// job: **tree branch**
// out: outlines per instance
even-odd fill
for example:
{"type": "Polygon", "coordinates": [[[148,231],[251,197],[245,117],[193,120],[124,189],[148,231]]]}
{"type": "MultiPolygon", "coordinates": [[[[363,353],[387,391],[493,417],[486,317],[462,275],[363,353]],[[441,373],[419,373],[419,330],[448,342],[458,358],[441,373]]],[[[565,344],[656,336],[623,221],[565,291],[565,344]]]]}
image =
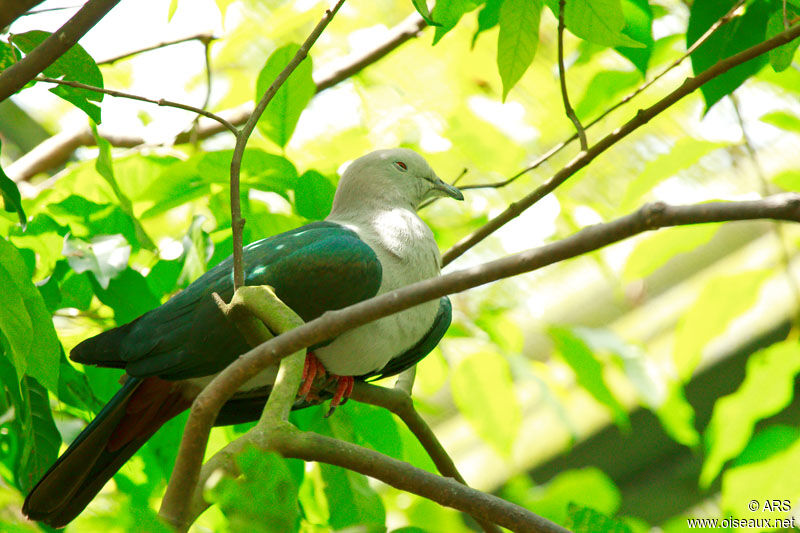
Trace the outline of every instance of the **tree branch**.
{"type": "Polygon", "coordinates": [[[401,490],[419,495],[446,506],[460,510],[476,517],[482,517],[516,532],[568,533],[566,529],[519,506],[497,497],[471,488],[452,479],[437,476],[404,462],[389,457],[367,448],[310,432],[302,432],[287,424],[279,430],[268,435],[266,440],[269,447],[285,457],[322,462],[342,467],[372,477],[401,490]]]}
{"type": "Polygon", "coordinates": [[[215,40],[220,39],[211,34],[203,32],[194,35],[173,40],[166,41],[153,45],[126,52],[103,60],[97,61],[97,65],[110,65],[127,58],[143,53],[195,40],[199,41],[206,46],[215,40]]]}
{"type": "MultiPolygon", "coordinates": [[[[25,181],[37,174],[65,163],[76,149],[81,146],[94,146],[94,139],[88,127],[81,129],[59,133],[43,142],[10,165],[5,170],[8,176],[16,182],[25,181]]],[[[355,58],[340,68],[320,77],[316,82],[316,93],[320,92],[337,84],[384,57],[401,45],[419,34],[425,26],[425,21],[415,13],[391,30],[388,38],[373,49],[355,58]]],[[[251,101],[236,108],[221,111],[216,114],[237,126],[244,124],[255,106],[251,101]]],[[[145,144],[145,140],[140,137],[103,132],[102,136],[118,147],[134,147],[145,144]]],[[[197,140],[202,140],[222,132],[226,129],[217,122],[199,123],[195,134],[197,140]]],[[[191,129],[180,134],[175,138],[175,145],[193,141],[191,129]]]]}
{"type": "MultiPolygon", "coordinates": [[[[731,21],[736,11],[743,5],[745,0],[739,0],[728,12],[719,19],[679,57],[650,80],[644,83],[611,106],[586,125],[584,129],[592,127],[614,111],[641,93],[683,62],[700,46],[704,43],[722,26],[731,21]]],[[[493,183],[460,186],[461,190],[505,187],[523,175],[537,168],[579,137],[576,133],[553,147],[528,166],[505,180],[493,183]]]]}
{"type": "Polygon", "coordinates": [[[588,150],[580,153],[542,185],[518,201],[511,204],[507,209],[470,235],[457,243],[442,256],[443,267],[448,264],[490,235],[547,195],[609,148],[687,95],[692,93],[707,82],[732,68],[782,45],[800,36],[800,23],[772,38],[758,44],[720,61],[695,77],[689,77],[676,89],[650,107],[639,110],[633,118],[597,142],[588,150]]]}
{"type": "Polygon", "coordinates": [[[164,99],[153,99],[133,94],[120,91],[96,87],[73,81],[57,79],[44,76],[36,76],[34,80],[43,82],[69,86],[75,88],[105,94],[112,96],[140,101],[166,107],[172,107],[192,112],[209,118],[218,122],[234,134],[238,134],[238,129],[222,117],[200,108],[164,99]]]}
{"type": "Polygon", "coordinates": [[[565,28],[564,15],[566,0],[559,0],[558,25],[558,37],[557,41],[559,77],[562,99],[566,115],[572,122],[575,127],[577,135],[580,141],[581,151],[588,151],[588,145],[584,128],[582,125],[570,103],[566,83],[566,76],[563,55],[563,36],[565,28]]]}
{"type": "Polygon", "coordinates": [[[234,288],[238,288],[244,285],[243,262],[243,245],[242,234],[245,221],[241,216],[239,176],[242,159],[247,141],[264,111],[278,90],[302,61],[306,58],[310,49],[343,4],[345,0],[339,0],[333,8],[327,10],[321,19],[295,55],[266,91],[258,103],[242,129],[238,132],[236,144],[232,155],[230,183],[231,220],[233,236],[233,266],[234,288]]]}
{"type": "Polygon", "coordinates": [[[23,87],[30,81],[54,62],[69,49],[117,4],[120,0],[88,0],[84,6],[68,21],[61,28],[51,35],[30,53],[21,60],[0,73],[0,101],[4,100],[23,87]]]}
{"type": "Polygon", "coordinates": [[[753,201],[735,202],[717,202],[673,207],[662,203],[648,204],[631,214],[611,222],[588,227],[565,239],[464,270],[454,272],[413,284],[341,309],[327,312],[322,316],[278,336],[246,352],[217,375],[195,400],[186,424],[180,452],[172,476],[197,480],[210,430],[221,407],[245,382],[262,370],[290,354],[359,326],[431,300],[533,270],[596,250],[644,231],[670,226],[738,220],[767,219],[800,221],[800,194],[788,193],[753,201]],[[184,446],[187,442],[194,449],[184,454],[184,446]]]}

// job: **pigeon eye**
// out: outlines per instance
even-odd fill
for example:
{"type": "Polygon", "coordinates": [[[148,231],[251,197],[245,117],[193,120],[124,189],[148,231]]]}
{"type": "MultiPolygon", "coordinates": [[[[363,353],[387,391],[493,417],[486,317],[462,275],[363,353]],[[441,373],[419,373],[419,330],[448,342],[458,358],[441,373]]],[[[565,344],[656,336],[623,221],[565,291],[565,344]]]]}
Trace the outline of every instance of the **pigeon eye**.
{"type": "Polygon", "coordinates": [[[407,166],[404,162],[400,161],[395,161],[394,164],[398,169],[404,172],[407,171],[407,166]]]}

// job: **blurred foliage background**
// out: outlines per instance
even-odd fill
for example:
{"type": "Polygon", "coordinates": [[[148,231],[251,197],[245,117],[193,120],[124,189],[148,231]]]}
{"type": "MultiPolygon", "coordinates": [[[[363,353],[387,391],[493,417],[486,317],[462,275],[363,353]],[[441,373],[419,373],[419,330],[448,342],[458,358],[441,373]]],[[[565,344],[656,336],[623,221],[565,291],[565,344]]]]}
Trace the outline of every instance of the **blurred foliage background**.
{"type": "MultiPolygon", "coordinates": [[[[687,517],[787,518],[800,504],[797,384],[798,228],[790,224],[743,222],[660,230],[545,269],[453,296],[454,322],[442,344],[418,366],[414,400],[471,486],[503,496],[561,524],[570,524],[569,509],[591,509],[616,520],[609,529],[683,531],[687,517]],[[792,510],[749,512],[750,500],[790,500],[792,510]]],[[[233,136],[226,133],[173,146],[174,135],[193,127],[193,114],[112,97],[68,103],[40,82],[0,104],[1,165],[14,180],[15,161],[55,133],[87,129],[87,114],[99,123],[100,138],[77,149],[67,164],[19,181],[27,228],[14,212],[0,212],[0,530],[39,530],[20,515],[22,496],[118,387],[119,372],[71,365],[64,356],[79,341],[155,307],[231,253],[228,175],[233,136]],[[114,147],[115,137],[143,138],[135,147],[114,147]]],[[[373,149],[400,145],[418,149],[445,180],[473,186],[504,181],[575,131],[563,111],[556,63],[557,2],[545,3],[532,66],[507,65],[509,38],[496,25],[502,9],[530,9],[517,0],[440,2],[431,17],[442,22],[333,87],[314,95],[314,83],[385,40],[415,12],[410,1],[347,2],[295,75],[282,105],[272,105],[249,142],[243,168],[245,243],[325,217],[343,164],[373,149]]],[[[456,270],[562,238],[589,224],[615,219],[652,200],[680,203],[757,198],[781,190],[800,190],[800,70],[796,48],[790,46],[681,101],[619,143],[549,196],[445,269],[456,270]]],[[[273,79],[328,6],[315,0],[147,1],[120,4],[80,43],[94,65],[79,71],[109,88],[206,107],[214,113],[248,104],[273,79]],[[200,32],[217,37],[206,47],[196,39],[105,64],[105,58],[200,32]]],[[[196,531],[469,531],[475,524],[458,513],[336,467],[246,453],[242,458],[243,479],[221,482],[208,492],[215,505],[195,524],[196,531]]],[[[568,16],[565,49],[569,93],[579,118],[586,124],[671,63],[735,2],[654,0],[590,1],[604,21],[622,15],[620,27],[583,35],[568,16]]],[[[167,424],[66,531],[155,531],[164,529],[155,516],[180,441],[185,415],[167,424]]],[[[754,0],[693,56],[588,131],[590,144],[722,57],[783,30],[781,10],[796,18],[799,4],[754,0]]],[[[421,211],[443,251],[551,176],[577,153],[574,144],[507,186],[467,189],[465,203],[437,202],[421,211]]],[[[433,465],[405,427],[387,411],[351,402],[327,420],[321,406],[292,414],[298,426],[356,442],[433,471],[433,465]]],[[[1,38],[3,67],[42,40],[38,31],[54,31],[75,11],[74,3],[51,0],[10,26],[1,38]]],[[[248,428],[215,428],[209,454],[248,428]]]]}

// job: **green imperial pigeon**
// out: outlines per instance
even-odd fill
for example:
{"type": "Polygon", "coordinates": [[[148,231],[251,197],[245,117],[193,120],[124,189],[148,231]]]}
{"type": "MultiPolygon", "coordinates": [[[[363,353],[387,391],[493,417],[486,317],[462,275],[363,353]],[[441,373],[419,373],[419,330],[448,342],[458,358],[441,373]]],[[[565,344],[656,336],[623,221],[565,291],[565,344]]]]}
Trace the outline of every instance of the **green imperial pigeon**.
{"type": "MultiPolygon", "coordinates": [[[[228,302],[233,295],[232,260],[228,258],[162,305],[129,323],[83,341],[71,351],[70,358],[80,363],[124,369],[128,377],[121,388],[36,485],[23,503],[23,512],[32,519],[60,528],[79,514],[121,466],[168,420],[189,407],[203,385],[249,348],[233,324],[226,319],[211,298],[214,291],[228,302]]],[[[246,285],[272,285],[278,297],[307,322],[325,313],[440,274],[440,255],[431,230],[416,214],[416,208],[426,199],[442,195],[462,200],[462,192],[440,180],[422,157],[407,148],[375,151],[352,162],[341,177],[330,214],[325,221],[317,222],[253,243],[244,248],[246,285]]],[[[394,375],[415,364],[437,345],[451,322],[451,304],[446,297],[364,325],[309,349],[297,407],[309,405],[305,398],[317,372],[326,372],[338,382],[331,408],[348,396],[354,380],[394,375]]],[[[258,420],[278,369],[272,367],[249,381],[221,410],[215,424],[222,425],[258,420]]]]}

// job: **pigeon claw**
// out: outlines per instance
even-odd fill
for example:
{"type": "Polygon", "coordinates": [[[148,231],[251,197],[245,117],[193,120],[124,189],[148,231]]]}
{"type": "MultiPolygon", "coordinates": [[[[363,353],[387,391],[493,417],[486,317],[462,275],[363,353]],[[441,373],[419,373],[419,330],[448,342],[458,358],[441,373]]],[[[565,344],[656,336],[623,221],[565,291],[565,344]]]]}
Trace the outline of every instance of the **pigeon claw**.
{"type": "Polygon", "coordinates": [[[334,376],[337,381],[337,385],[336,390],[330,404],[330,407],[325,416],[327,419],[335,411],[336,407],[347,402],[352,392],[354,384],[354,378],[351,376],[334,376]]]}
{"type": "Polygon", "coordinates": [[[306,399],[317,376],[324,377],[327,373],[324,367],[317,357],[315,356],[313,352],[308,352],[305,359],[301,382],[301,386],[297,395],[303,399],[306,399]]]}

